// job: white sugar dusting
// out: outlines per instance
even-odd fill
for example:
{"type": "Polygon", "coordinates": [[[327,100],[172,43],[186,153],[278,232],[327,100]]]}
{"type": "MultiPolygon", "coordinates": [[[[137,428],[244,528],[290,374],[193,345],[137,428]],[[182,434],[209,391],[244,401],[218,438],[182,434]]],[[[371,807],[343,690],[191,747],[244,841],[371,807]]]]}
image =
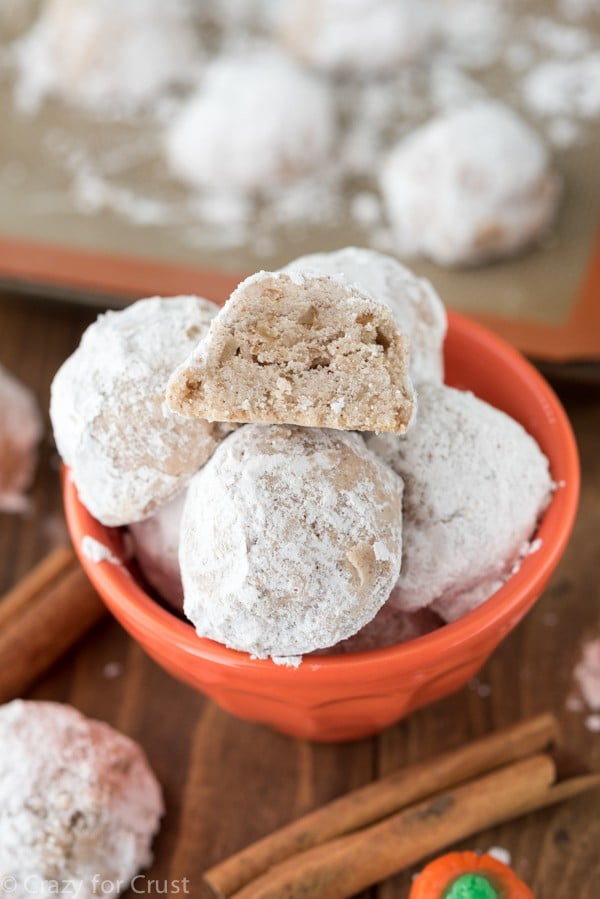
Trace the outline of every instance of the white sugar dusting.
{"type": "Polygon", "coordinates": [[[497,846],[493,846],[487,850],[486,854],[494,858],[507,866],[511,866],[512,857],[510,851],[504,847],[497,846]]]}
{"type": "Polygon", "coordinates": [[[81,549],[84,556],[90,561],[94,563],[108,562],[115,565],[122,565],[121,560],[113,554],[108,546],[86,534],[81,541],[81,549]]]}
{"type": "Polygon", "coordinates": [[[295,668],[299,668],[302,663],[304,657],[300,656],[272,656],[272,660],[275,665],[279,666],[295,668]]]}

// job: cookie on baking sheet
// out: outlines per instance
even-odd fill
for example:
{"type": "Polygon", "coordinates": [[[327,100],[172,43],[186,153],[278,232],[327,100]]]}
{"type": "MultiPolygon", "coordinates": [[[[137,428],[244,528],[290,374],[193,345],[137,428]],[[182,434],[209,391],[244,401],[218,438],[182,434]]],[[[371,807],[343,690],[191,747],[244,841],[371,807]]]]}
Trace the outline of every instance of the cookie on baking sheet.
{"type": "Polygon", "coordinates": [[[37,461],[37,445],[42,436],[43,430],[42,418],[34,394],[0,364],[0,511],[23,511],[26,507],[26,501],[22,493],[31,485],[37,461]]]}
{"type": "Polygon", "coordinates": [[[103,883],[103,895],[108,895],[108,883],[113,884],[112,897],[125,890],[135,875],[152,862],[151,845],[164,811],[161,789],[140,746],[102,722],[87,719],[72,707],[55,703],[17,701],[0,707],[0,874],[11,887],[10,895],[22,899],[31,895],[50,895],[43,882],[72,883],[74,895],[87,899],[97,896],[98,882],[103,883]]]}
{"type": "Polygon", "coordinates": [[[185,612],[200,636],[211,638],[230,647],[259,656],[296,656],[337,643],[357,632],[374,617],[388,597],[400,571],[402,518],[402,480],[367,448],[359,434],[299,427],[246,425],[229,436],[190,484],[181,527],[180,561],[185,593],[185,612]]]}
{"type": "Polygon", "coordinates": [[[367,444],[401,476],[405,485],[403,505],[403,556],[400,576],[389,602],[408,612],[428,606],[446,620],[453,620],[487,599],[509,575],[533,535],[540,517],[551,498],[552,484],[547,460],[534,439],[513,419],[469,393],[440,385],[422,384],[419,391],[419,411],[414,425],[404,438],[384,434],[370,438],[367,444]]]}
{"type": "Polygon", "coordinates": [[[381,188],[396,243],[395,249],[401,254],[421,254],[445,266],[471,265],[513,254],[538,239],[547,232],[554,220],[561,191],[561,178],[552,168],[548,151],[541,139],[516,113],[499,102],[486,100],[441,115],[403,138],[386,159],[380,178],[381,188]]]}
{"type": "Polygon", "coordinates": [[[212,194],[262,195],[318,170],[329,163],[336,132],[336,114],[329,86],[315,75],[304,71],[292,60],[277,51],[263,51],[221,56],[209,65],[198,90],[183,106],[165,131],[164,144],[168,166],[175,176],[212,194]]]}
{"type": "Polygon", "coordinates": [[[39,17],[13,49],[18,71],[16,94],[18,105],[34,111],[46,96],[58,97],[67,103],[109,115],[134,112],[160,99],[171,86],[188,81],[198,61],[199,46],[193,26],[193,11],[187,0],[99,0],[46,0],[39,17]]]}
{"type": "Polygon", "coordinates": [[[422,56],[431,45],[436,35],[435,7],[430,0],[292,0],[285,11],[278,30],[280,39],[289,52],[308,65],[323,72],[356,77],[375,77],[391,73],[422,56]]]}
{"type": "Polygon", "coordinates": [[[121,312],[107,312],[86,330],[78,348],[60,368],[52,384],[50,412],[57,446],[62,459],[69,466],[81,500],[90,512],[104,525],[115,526],[142,520],[175,497],[215,449],[223,431],[217,425],[199,420],[190,420],[169,411],[163,399],[169,376],[207,332],[211,320],[219,309],[213,303],[198,297],[141,299],[121,312]]]}
{"type": "Polygon", "coordinates": [[[208,334],[170,380],[167,395],[170,408],[183,415],[221,421],[295,424],[351,430],[404,432],[413,416],[414,394],[408,371],[408,346],[389,309],[339,278],[292,273],[260,272],[241,283],[212,324],[208,334]]]}
{"type": "Polygon", "coordinates": [[[422,381],[443,382],[443,344],[447,327],[447,320],[444,305],[429,281],[417,277],[407,268],[391,257],[371,249],[348,247],[337,251],[307,255],[294,260],[283,268],[283,272],[300,272],[340,277],[363,293],[389,306],[401,331],[410,342],[410,374],[415,383],[422,381]]]}

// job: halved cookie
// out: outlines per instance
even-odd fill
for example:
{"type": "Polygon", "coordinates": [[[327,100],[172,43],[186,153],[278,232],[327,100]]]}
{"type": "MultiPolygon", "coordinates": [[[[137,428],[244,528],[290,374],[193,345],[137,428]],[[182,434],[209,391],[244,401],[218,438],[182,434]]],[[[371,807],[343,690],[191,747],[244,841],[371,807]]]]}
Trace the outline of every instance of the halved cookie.
{"type": "Polygon", "coordinates": [[[167,397],[170,408],[188,417],[222,421],[293,424],[349,430],[404,432],[411,420],[415,401],[409,370],[408,342],[400,332],[390,309],[337,278],[294,273],[259,272],[239,285],[187,362],[178,368],[168,383],[167,397]]]}

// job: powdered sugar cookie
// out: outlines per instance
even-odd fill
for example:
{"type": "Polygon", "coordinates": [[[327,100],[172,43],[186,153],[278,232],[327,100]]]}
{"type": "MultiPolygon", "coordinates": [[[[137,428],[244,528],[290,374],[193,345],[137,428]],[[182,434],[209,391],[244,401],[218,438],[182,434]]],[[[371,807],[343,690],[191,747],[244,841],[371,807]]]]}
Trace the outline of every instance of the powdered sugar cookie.
{"type": "Polygon", "coordinates": [[[168,299],[153,298],[139,301],[123,311],[106,313],[87,329],[78,348],[59,370],[52,384],[51,415],[57,447],[62,458],[70,468],[82,502],[98,520],[107,525],[120,525],[142,520],[175,497],[215,449],[221,433],[219,426],[198,420],[191,421],[169,411],[163,399],[169,376],[206,332],[218,308],[207,300],[195,297],[179,297],[168,299]]]}
{"type": "Polygon", "coordinates": [[[336,277],[260,272],[241,283],[214,321],[207,336],[170,380],[167,394],[170,407],[181,414],[223,421],[297,424],[353,430],[404,431],[411,420],[415,400],[408,372],[408,347],[389,309],[336,277]]]}
{"type": "Polygon", "coordinates": [[[183,490],[176,498],[143,521],[129,525],[129,532],[132,539],[134,555],[146,580],[167,601],[178,610],[183,610],[183,588],[178,557],[181,519],[187,490],[183,490]]]}
{"type": "Polygon", "coordinates": [[[408,611],[429,607],[446,619],[451,617],[452,602],[459,593],[471,601],[460,604],[460,614],[486,599],[510,572],[533,533],[550,498],[552,486],[547,460],[532,437],[516,421],[470,394],[440,385],[422,384],[419,393],[419,412],[413,428],[402,439],[387,434],[371,438],[368,445],[405,480],[402,571],[389,603],[408,611]]]}
{"type": "Polygon", "coordinates": [[[317,170],[327,163],[333,146],[335,131],[335,115],[329,87],[315,76],[304,72],[284,56],[269,49],[242,56],[225,56],[218,59],[207,68],[200,91],[187,102],[167,130],[164,140],[167,162],[173,174],[185,181],[213,193],[264,194],[274,188],[317,170]]]}
{"type": "Polygon", "coordinates": [[[389,306],[402,333],[408,338],[410,346],[410,371],[412,379],[415,383],[425,380],[443,382],[443,346],[447,325],[445,308],[431,284],[424,279],[418,278],[407,268],[391,257],[367,248],[348,247],[337,251],[307,255],[293,261],[283,268],[284,272],[303,272],[342,278],[361,292],[389,306]]]}
{"type": "Polygon", "coordinates": [[[427,0],[292,0],[280,26],[280,36],[287,49],[303,62],[324,72],[367,77],[389,73],[421,56],[432,43],[435,36],[435,18],[433,5],[427,0]]]}
{"type": "Polygon", "coordinates": [[[185,0],[163,3],[158,0],[49,0],[39,19],[17,48],[17,60],[20,72],[17,96],[19,104],[34,110],[46,95],[57,96],[70,103],[106,113],[131,111],[147,105],[174,83],[187,81],[198,59],[198,48],[193,29],[190,3],[185,0]]]}
{"type": "Polygon", "coordinates": [[[368,450],[359,434],[296,427],[247,425],[227,438],[204,468],[192,480],[184,510],[181,532],[180,560],[185,594],[185,613],[201,635],[258,656],[296,656],[331,645],[354,634],[372,619],[387,599],[400,570],[402,482],[397,475],[368,450]]]}
{"type": "Polygon", "coordinates": [[[4,368],[0,364],[0,511],[22,511],[27,504],[22,493],[31,485],[37,461],[37,446],[43,432],[42,419],[35,398],[31,392],[4,368]]]}
{"type": "MultiPolygon", "coordinates": [[[[112,884],[111,896],[116,896],[125,890],[138,871],[149,865],[152,859],[150,848],[164,810],[160,787],[139,746],[104,723],[87,719],[74,709],[60,704],[17,700],[0,708],[0,871],[10,888],[10,895],[22,899],[31,895],[50,895],[43,882],[68,883],[74,895],[87,899],[97,896],[98,882],[107,884],[102,893],[107,896],[108,882],[112,884]]],[[[4,894],[0,877],[0,892],[4,894]]]]}
{"type": "Polygon", "coordinates": [[[551,167],[547,149],[535,132],[511,110],[496,101],[482,101],[438,117],[405,137],[389,155],[381,173],[381,188],[400,254],[422,254],[443,265],[475,264],[514,253],[534,241],[547,231],[554,219],[560,192],[561,180],[551,167]]]}
{"type": "Polygon", "coordinates": [[[426,608],[415,612],[406,612],[386,602],[372,621],[363,627],[358,633],[328,649],[318,651],[313,655],[324,655],[371,651],[401,644],[425,635],[438,629],[443,623],[439,616],[426,608]]]}

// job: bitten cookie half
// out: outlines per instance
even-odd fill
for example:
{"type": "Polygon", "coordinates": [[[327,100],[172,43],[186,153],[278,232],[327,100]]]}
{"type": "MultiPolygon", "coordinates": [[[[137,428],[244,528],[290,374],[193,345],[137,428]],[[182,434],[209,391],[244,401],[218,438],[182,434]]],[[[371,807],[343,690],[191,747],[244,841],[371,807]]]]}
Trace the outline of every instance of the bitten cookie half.
{"type": "Polygon", "coordinates": [[[409,370],[408,342],[400,332],[390,309],[337,278],[296,273],[259,272],[242,282],[212,323],[209,333],[169,382],[167,397],[170,409],[189,417],[246,423],[277,423],[350,430],[404,433],[412,418],[415,401],[409,370]]]}

